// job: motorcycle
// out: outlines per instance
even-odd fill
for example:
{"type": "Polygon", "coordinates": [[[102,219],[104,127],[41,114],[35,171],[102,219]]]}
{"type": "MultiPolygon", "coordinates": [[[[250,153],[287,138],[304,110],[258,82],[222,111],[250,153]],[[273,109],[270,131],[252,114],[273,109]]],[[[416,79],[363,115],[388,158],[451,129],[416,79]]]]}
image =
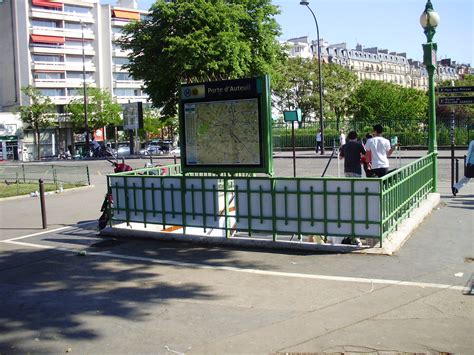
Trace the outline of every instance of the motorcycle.
{"type": "MultiPolygon", "coordinates": [[[[113,202],[112,194],[109,190],[105,196],[102,206],[100,210],[102,213],[98,220],[98,226],[100,231],[105,228],[109,222],[111,217],[110,212],[110,208],[113,202]]],[[[134,169],[130,165],[126,164],[122,158],[122,163],[113,162],[108,160],[114,168],[114,173],[117,173],[131,171],[134,169]]]]}

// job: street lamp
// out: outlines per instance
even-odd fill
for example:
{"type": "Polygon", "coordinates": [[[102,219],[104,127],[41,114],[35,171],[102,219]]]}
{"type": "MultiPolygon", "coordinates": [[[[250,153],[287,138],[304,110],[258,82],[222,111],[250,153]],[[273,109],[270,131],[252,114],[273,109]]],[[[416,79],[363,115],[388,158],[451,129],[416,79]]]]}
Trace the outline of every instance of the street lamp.
{"type": "Polygon", "coordinates": [[[321,155],[324,155],[325,152],[324,147],[324,136],[323,113],[323,88],[322,83],[321,60],[321,53],[319,33],[319,29],[317,20],[315,14],[309,6],[309,1],[300,1],[300,5],[306,6],[312,14],[315,22],[316,28],[317,38],[318,60],[319,82],[320,109],[320,120],[321,142],[321,155]]]}
{"type": "Polygon", "coordinates": [[[84,35],[84,27],[86,27],[86,24],[81,21],[83,20],[80,21],[82,33],[82,53],[83,75],[83,95],[84,117],[85,139],[85,148],[86,154],[89,154],[90,147],[89,134],[88,118],[87,101],[86,79],[85,62],[85,58],[84,35]]]}
{"type": "MultiPolygon", "coordinates": [[[[420,23],[424,30],[427,39],[427,43],[423,44],[423,60],[428,72],[428,92],[429,100],[428,104],[429,114],[429,123],[428,121],[429,131],[428,152],[437,154],[436,122],[436,104],[435,99],[434,76],[437,62],[436,58],[437,44],[432,42],[436,27],[438,26],[440,18],[438,14],[434,11],[430,0],[428,0],[424,10],[420,17],[420,23]]],[[[434,170],[434,183],[433,190],[437,192],[437,168],[436,157],[435,155],[434,170]]]]}

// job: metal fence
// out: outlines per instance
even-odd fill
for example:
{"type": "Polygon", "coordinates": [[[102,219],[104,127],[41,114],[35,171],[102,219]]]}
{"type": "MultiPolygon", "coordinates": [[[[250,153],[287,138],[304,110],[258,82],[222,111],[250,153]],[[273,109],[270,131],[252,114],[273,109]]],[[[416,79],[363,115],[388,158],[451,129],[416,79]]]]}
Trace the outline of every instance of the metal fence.
{"type": "Polygon", "coordinates": [[[64,184],[68,183],[82,185],[90,185],[90,178],[88,166],[59,165],[51,164],[26,164],[6,165],[2,164],[0,167],[0,181],[4,181],[22,183],[36,183],[41,178],[46,183],[52,183],[58,185],[64,183],[64,184]]]}
{"type": "Polygon", "coordinates": [[[112,223],[141,224],[146,228],[150,225],[157,225],[159,231],[184,233],[209,237],[240,237],[295,242],[305,242],[315,235],[330,237],[356,237],[373,238],[380,241],[395,229],[400,223],[433,189],[433,170],[436,155],[431,154],[382,178],[296,178],[237,176],[220,176],[209,174],[205,176],[181,175],[177,166],[167,167],[166,176],[160,175],[152,169],[145,169],[108,176],[108,185],[114,199],[112,223]]]}
{"type": "MultiPolygon", "coordinates": [[[[395,123],[388,120],[382,120],[376,123],[381,123],[384,127],[384,134],[388,139],[397,135],[400,146],[407,147],[427,147],[428,143],[428,127],[427,122],[418,120],[406,119],[401,125],[399,121],[395,123]]],[[[332,147],[334,143],[339,144],[339,129],[343,129],[347,132],[353,130],[357,132],[360,138],[364,138],[367,133],[371,133],[373,126],[367,123],[348,120],[342,121],[338,123],[334,120],[327,119],[325,122],[325,136],[324,140],[325,147],[332,147]]],[[[467,146],[474,137],[474,118],[470,117],[455,120],[454,130],[455,144],[458,146],[467,146]]],[[[319,128],[319,124],[315,123],[307,123],[302,127],[295,131],[295,146],[301,148],[315,148],[316,141],[316,134],[319,128]]],[[[286,124],[275,124],[273,128],[273,142],[275,150],[288,148],[292,147],[291,126],[286,124]]],[[[451,117],[437,117],[437,142],[439,147],[450,146],[451,142],[451,117]]]]}

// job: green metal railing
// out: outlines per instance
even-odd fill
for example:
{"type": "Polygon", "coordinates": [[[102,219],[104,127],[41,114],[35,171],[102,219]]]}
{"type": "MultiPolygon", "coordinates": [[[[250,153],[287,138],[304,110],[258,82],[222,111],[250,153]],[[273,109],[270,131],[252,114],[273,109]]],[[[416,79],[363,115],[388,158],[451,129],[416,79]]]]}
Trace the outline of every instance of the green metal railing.
{"type": "Polygon", "coordinates": [[[407,217],[413,209],[419,206],[420,202],[426,198],[429,193],[434,192],[435,185],[434,180],[434,166],[436,162],[437,153],[432,153],[417,160],[406,166],[387,175],[380,179],[382,185],[381,204],[382,224],[383,238],[397,228],[401,221],[407,217]]]}
{"type": "Polygon", "coordinates": [[[90,178],[88,166],[81,165],[81,166],[47,164],[18,164],[14,165],[0,165],[0,180],[16,183],[37,183],[41,177],[45,183],[51,183],[58,186],[63,183],[68,183],[82,185],[90,185],[90,178]]]}
{"type": "Polygon", "coordinates": [[[212,174],[190,174],[182,175],[178,165],[132,171],[108,176],[108,184],[114,200],[112,210],[114,223],[131,223],[160,225],[162,231],[181,231],[186,234],[199,234],[210,237],[219,236],[228,238],[233,236],[283,241],[306,241],[308,236],[355,237],[373,238],[380,241],[395,229],[400,223],[434,189],[433,174],[436,155],[430,154],[382,178],[296,178],[241,176],[220,176],[212,174]]]}

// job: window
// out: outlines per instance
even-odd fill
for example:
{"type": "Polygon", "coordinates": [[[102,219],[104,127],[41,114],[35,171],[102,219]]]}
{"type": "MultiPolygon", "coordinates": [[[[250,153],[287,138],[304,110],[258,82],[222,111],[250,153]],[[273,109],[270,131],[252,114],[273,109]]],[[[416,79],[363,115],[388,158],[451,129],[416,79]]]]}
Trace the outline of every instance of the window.
{"type": "Polygon", "coordinates": [[[31,23],[33,27],[37,27],[56,28],[61,28],[61,26],[59,22],[48,20],[43,20],[33,19],[31,23]]]}
{"type": "Polygon", "coordinates": [[[78,6],[66,4],[64,6],[64,12],[70,13],[81,14],[90,14],[90,9],[87,7],[78,6]]]}
{"type": "Polygon", "coordinates": [[[127,81],[134,80],[132,76],[131,77],[129,73],[113,73],[114,80],[119,81],[127,81]]]}
{"type": "Polygon", "coordinates": [[[113,64],[116,65],[124,65],[129,64],[129,59],[127,58],[123,58],[113,57],[113,64]]]}
{"type": "Polygon", "coordinates": [[[46,96],[65,96],[64,93],[64,89],[54,88],[50,88],[46,89],[39,89],[41,95],[46,96]]]}
{"type": "Polygon", "coordinates": [[[112,33],[116,34],[120,34],[122,33],[122,29],[119,27],[112,27],[112,33]]]}
{"type": "Polygon", "coordinates": [[[141,90],[139,89],[114,89],[114,94],[117,96],[142,96],[141,90]]]}
{"type": "Polygon", "coordinates": [[[33,75],[34,79],[52,80],[59,79],[64,79],[64,73],[60,72],[34,72],[33,75]]]}
{"type": "Polygon", "coordinates": [[[33,61],[38,62],[48,62],[55,63],[64,62],[64,57],[56,55],[46,55],[34,54],[33,57],[33,61]]]}
{"type": "Polygon", "coordinates": [[[83,88],[68,88],[67,91],[67,96],[82,96],[83,94],[83,88]]]}
{"type": "MultiPolygon", "coordinates": [[[[83,72],[81,71],[67,71],[66,74],[67,79],[76,79],[83,80],[83,72]]],[[[85,74],[86,80],[93,80],[94,77],[92,72],[86,72],[85,74]]]]}
{"type": "MultiPolygon", "coordinates": [[[[69,63],[81,63],[83,62],[83,58],[82,56],[68,55],[66,59],[66,62],[69,63]]],[[[92,62],[92,57],[90,56],[86,56],[85,59],[85,63],[87,64],[91,64],[92,62]]]]}

